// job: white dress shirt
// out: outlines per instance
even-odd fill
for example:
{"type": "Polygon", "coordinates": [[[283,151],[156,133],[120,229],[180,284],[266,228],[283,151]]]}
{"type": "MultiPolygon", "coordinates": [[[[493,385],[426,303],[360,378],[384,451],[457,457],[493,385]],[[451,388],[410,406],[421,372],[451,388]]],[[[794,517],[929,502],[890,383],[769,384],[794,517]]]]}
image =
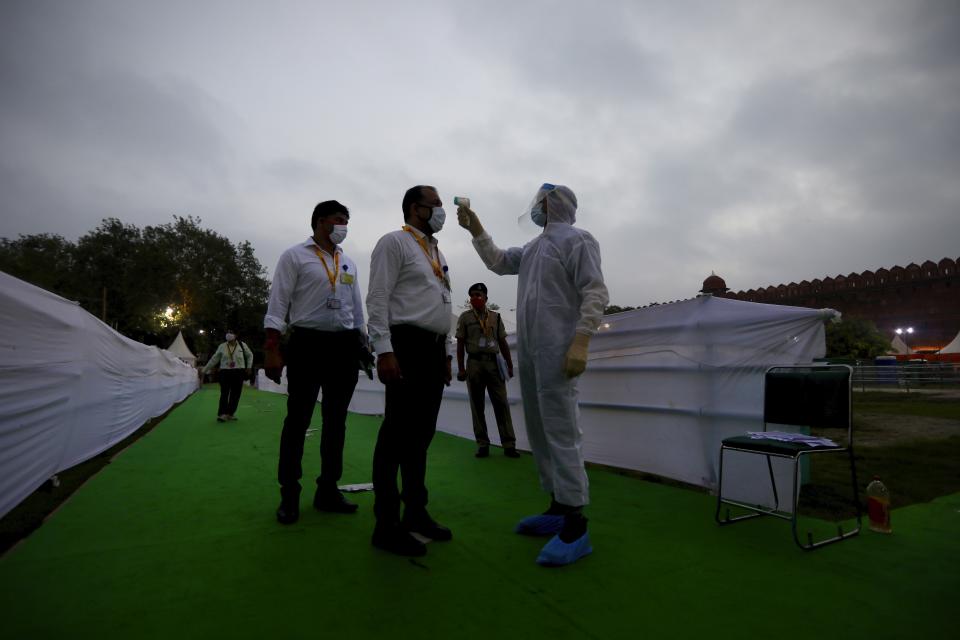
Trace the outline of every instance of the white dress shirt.
{"type": "Polygon", "coordinates": [[[371,255],[370,282],[367,298],[368,328],[371,342],[377,354],[393,352],[389,329],[391,325],[412,325],[440,335],[448,335],[451,325],[451,295],[446,261],[438,247],[436,239],[411,227],[412,232],[400,230],[386,234],[378,242],[371,255]],[[438,278],[429,259],[416,238],[425,239],[433,256],[438,259],[444,280],[438,278]]]}
{"type": "Polygon", "coordinates": [[[362,329],[364,318],[357,268],[354,262],[337,245],[335,252],[339,258],[339,266],[335,268],[335,257],[319,247],[311,237],[305,241],[286,250],[280,257],[274,274],[267,311],[264,321],[264,327],[284,332],[288,326],[325,331],[339,331],[351,329],[362,329]],[[334,286],[330,281],[328,269],[332,272],[337,269],[334,286]],[[326,269],[317,253],[321,254],[326,264],[326,269]]]}

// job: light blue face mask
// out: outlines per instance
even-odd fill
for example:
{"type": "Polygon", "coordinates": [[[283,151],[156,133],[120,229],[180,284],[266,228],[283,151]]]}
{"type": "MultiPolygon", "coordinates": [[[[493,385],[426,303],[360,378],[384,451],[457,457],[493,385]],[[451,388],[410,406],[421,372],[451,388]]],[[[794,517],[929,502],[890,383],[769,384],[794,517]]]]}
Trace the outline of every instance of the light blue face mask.
{"type": "Polygon", "coordinates": [[[543,201],[534,205],[530,212],[531,219],[538,227],[544,227],[547,221],[547,215],[543,208],[543,201]]]}
{"type": "Polygon", "coordinates": [[[332,230],[329,235],[330,241],[337,245],[341,244],[346,238],[348,230],[347,225],[334,225],[332,230]]]}
{"type": "Polygon", "coordinates": [[[445,210],[441,207],[432,207],[432,215],[428,222],[428,224],[433,232],[436,233],[440,231],[444,226],[446,215],[445,210]]]}

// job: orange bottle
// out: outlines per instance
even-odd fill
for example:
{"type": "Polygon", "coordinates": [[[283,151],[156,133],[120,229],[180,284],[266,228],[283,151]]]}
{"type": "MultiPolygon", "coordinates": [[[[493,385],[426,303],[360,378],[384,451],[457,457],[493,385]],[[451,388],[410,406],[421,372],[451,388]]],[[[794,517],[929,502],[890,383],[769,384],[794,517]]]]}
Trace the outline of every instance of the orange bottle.
{"type": "Polygon", "coordinates": [[[890,514],[890,495],[888,490],[877,475],[873,479],[866,488],[868,506],[869,528],[873,531],[887,534],[892,533],[890,514]]]}

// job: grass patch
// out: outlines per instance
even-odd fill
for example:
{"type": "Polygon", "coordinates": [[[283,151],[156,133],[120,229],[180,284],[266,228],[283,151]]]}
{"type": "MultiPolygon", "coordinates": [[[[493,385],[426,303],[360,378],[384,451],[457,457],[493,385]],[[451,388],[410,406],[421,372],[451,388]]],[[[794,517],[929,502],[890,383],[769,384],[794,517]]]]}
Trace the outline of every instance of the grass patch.
{"type": "MultiPolygon", "coordinates": [[[[893,509],[928,501],[960,491],[960,436],[945,432],[918,438],[909,438],[910,428],[927,429],[927,424],[911,427],[911,421],[930,419],[953,421],[960,427],[960,403],[957,399],[921,393],[856,392],[853,397],[855,461],[862,508],[866,508],[865,486],[874,475],[879,475],[890,489],[893,509]]],[[[153,429],[167,414],[151,420],[124,440],[95,457],[58,474],[60,487],[46,483],[0,520],[0,555],[40,526],[46,517],[51,513],[90,477],[110,462],[115,455],[153,429]]],[[[850,519],[854,514],[850,505],[849,470],[846,457],[842,455],[813,455],[810,482],[801,487],[801,512],[806,515],[834,521],[850,519]]],[[[707,489],[647,473],[588,463],[589,468],[602,469],[633,478],[703,492],[707,489]]],[[[846,435],[839,431],[825,431],[821,434],[839,441],[846,435]]]]}
{"type": "MultiPolygon", "coordinates": [[[[928,501],[960,491],[960,435],[960,403],[957,399],[928,394],[867,392],[855,394],[853,398],[854,452],[861,507],[866,510],[865,486],[875,475],[880,476],[891,492],[891,504],[894,509],[928,501]]],[[[854,515],[850,502],[848,459],[841,455],[814,455],[812,460],[810,482],[801,489],[801,509],[804,514],[831,520],[848,519],[854,515]]],[[[840,434],[825,434],[836,440],[840,434]]]]}
{"type": "Polygon", "coordinates": [[[151,419],[125,439],[99,454],[56,475],[60,485],[56,486],[49,480],[10,511],[0,521],[0,557],[19,541],[41,526],[45,519],[75,492],[88,479],[113,460],[115,456],[149,432],[180,404],[179,402],[162,415],[151,419]]]}
{"type": "Polygon", "coordinates": [[[876,413],[892,415],[905,415],[960,420],[960,400],[933,394],[881,392],[856,392],[853,397],[854,424],[856,425],[858,413],[876,413]]]}

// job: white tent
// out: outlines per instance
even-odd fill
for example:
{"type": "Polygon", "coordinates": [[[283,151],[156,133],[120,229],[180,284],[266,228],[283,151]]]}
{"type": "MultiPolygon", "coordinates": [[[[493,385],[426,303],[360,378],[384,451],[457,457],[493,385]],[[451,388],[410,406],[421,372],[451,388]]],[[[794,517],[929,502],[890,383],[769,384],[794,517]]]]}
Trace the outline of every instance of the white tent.
{"type": "Polygon", "coordinates": [[[0,272],[0,461],[0,517],[52,476],[109,448],[196,390],[198,382],[195,370],[166,351],[125,338],[73,302],[0,272]]]}
{"type": "Polygon", "coordinates": [[[195,366],[197,358],[190,350],[186,344],[181,331],[179,331],[177,336],[167,349],[171,353],[182,361],[192,366],[195,366]]]}
{"type": "MultiPolygon", "coordinates": [[[[762,304],[707,296],[606,316],[598,334],[591,340],[588,367],[578,384],[584,456],[588,461],[647,472],[715,489],[719,444],[724,437],[762,428],[762,384],[765,368],[775,365],[807,364],[825,354],[824,320],[840,316],[836,311],[762,304]]],[[[444,393],[438,424],[439,430],[473,440],[470,410],[465,383],[454,380],[444,393]]],[[[382,414],[384,404],[383,384],[361,376],[349,410],[359,413],[382,414]]],[[[507,386],[519,447],[528,450],[518,380],[514,377],[507,386]]],[[[492,436],[496,438],[492,410],[487,411],[492,436]]],[[[510,336],[509,343],[515,348],[517,336],[510,336]]],[[[765,462],[762,469],[749,469],[766,475],[765,462]]],[[[265,388],[284,391],[274,385],[265,388]]]]}
{"type": "Polygon", "coordinates": [[[899,335],[895,335],[891,342],[891,349],[888,353],[895,355],[907,355],[913,352],[906,344],[899,335]]]}
{"type": "Polygon", "coordinates": [[[954,338],[954,339],[940,350],[939,353],[943,354],[956,353],[960,353],[960,331],[954,338]]]}

